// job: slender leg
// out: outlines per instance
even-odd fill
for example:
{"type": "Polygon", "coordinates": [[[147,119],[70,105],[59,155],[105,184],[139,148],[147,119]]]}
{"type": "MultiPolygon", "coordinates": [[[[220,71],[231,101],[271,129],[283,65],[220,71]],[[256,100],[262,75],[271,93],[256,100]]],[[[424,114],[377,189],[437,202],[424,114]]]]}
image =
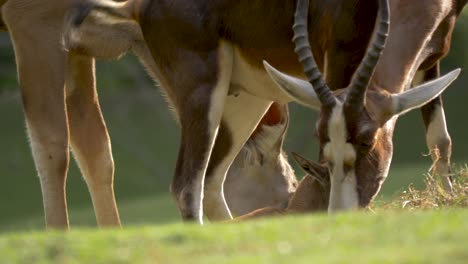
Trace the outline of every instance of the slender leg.
{"type": "MultiPolygon", "coordinates": [[[[164,63],[164,67],[158,67],[164,71],[161,80],[171,102],[175,109],[181,126],[181,140],[174,179],[171,184],[171,191],[175,198],[181,215],[184,220],[192,220],[203,224],[203,185],[206,172],[215,140],[217,136],[226,97],[228,92],[232,69],[232,48],[228,45],[220,44],[212,50],[205,50],[197,53],[186,50],[178,50],[175,57],[168,61],[161,59],[155,63],[164,63]]],[[[165,54],[170,47],[166,49],[153,50],[154,53],[161,52],[165,54]]],[[[163,58],[164,54],[153,55],[159,58],[163,58]]]]}
{"type": "Polygon", "coordinates": [[[79,166],[88,186],[90,192],[99,226],[120,226],[120,221],[114,194],[113,184],[114,168],[114,164],[111,151],[110,139],[107,130],[100,108],[95,84],[94,65],[94,60],[89,57],[70,54],[68,71],[66,83],[67,101],[67,111],[69,120],[70,134],[70,141],[74,156],[79,166]]]}
{"type": "MultiPolygon", "coordinates": [[[[443,187],[446,191],[452,191],[452,185],[450,161],[452,145],[450,136],[447,127],[441,95],[432,101],[421,108],[422,115],[426,129],[426,142],[433,160],[433,169],[440,179],[443,187]]],[[[434,67],[428,70],[424,73],[423,80],[425,82],[436,78],[440,76],[439,62],[434,67]]]]}
{"type": "Polygon", "coordinates": [[[203,201],[204,211],[210,220],[220,220],[233,219],[226,203],[223,190],[223,186],[227,172],[233,161],[248,138],[251,134],[262,117],[268,109],[268,107],[273,103],[245,93],[241,93],[237,96],[228,96],[225,105],[219,134],[213,150],[205,180],[205,196],[203,201]]]}
{"type": "Polygon", "coordinates": [[[35,8],[27,9],[15,1],[9,1],[2,7],[4,20],[9,29],[15,51],[19,81],[21,89],[23,105],[33,156],[40,181],[42,191],[46,225],[50,228],[68,228],[68,221],[65,188],[69,159],[67,119],[65,110],[64,79],[66,66],[66,54],[62,51],[60,43],[60,28],[53,25],[60,25],[64,18],[58,17],[46,21],[28,16],[28,11],[34,12],[35,8]],[[17,19],[18,13],[29,19],[17,19]]]}

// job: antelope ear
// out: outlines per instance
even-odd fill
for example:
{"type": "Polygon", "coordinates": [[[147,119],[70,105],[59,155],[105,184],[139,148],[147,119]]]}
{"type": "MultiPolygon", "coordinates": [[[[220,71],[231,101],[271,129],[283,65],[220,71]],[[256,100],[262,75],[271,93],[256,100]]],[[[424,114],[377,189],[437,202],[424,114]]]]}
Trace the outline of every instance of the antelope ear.
{"type": "Polygon", "coordinates": [[[329,172],[327,167],[323,165],[305,158],[298,154],[294,152],[291,153],[295,160],[307,174],[318,180],[322,186],[327,186],[330,180],[329,179],[329,172]]]}
{"type": "Polygon", "coordinates": [[[264,67],[271,78],[279,88],[293,100],[296,102],[301,104],[314,110],[319,111],[321,107],[321,104],[312,86],[309,82],[303,80],[283,73],[279,71],[272,66],[267,62],[263,60],[264,67]]]}
{"type": "Polygon", "coordinates": [[[457,69],[439,78],[426,83],[421,85],[399,94],[392,95],[392,115],[401,115],[414,109],[420,107],[429,102],[441,94],[459,75],[461,71],[460,69],[457,69]]]}

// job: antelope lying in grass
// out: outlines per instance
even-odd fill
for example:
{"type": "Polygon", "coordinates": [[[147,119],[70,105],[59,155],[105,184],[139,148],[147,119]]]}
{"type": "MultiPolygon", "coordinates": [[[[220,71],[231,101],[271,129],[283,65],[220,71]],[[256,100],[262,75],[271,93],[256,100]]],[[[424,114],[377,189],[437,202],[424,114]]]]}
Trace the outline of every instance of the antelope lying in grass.
{"type": "MultiPolygon", "coordinates": [[[[33,155],[41,185],[47,227],[68,227],[68,218],[65,187],[69,160],[69,145],[73,149],[74,156],[88,185],[99,226],[120,225],[119,215],[114,197],[113,182],[114,167],[109,136],[100,108],[95,83],[94,58],[65,51],[62,46],[63,22],[74,1],[70,0],[0,0],[0,31],[8,29],[14,47],[25,116],[33,155]]],[[[259,188],[255,194],[249,190],[244,191],[242,197],[231,194],[227,202],[233,203],[233,214],[240,215],[258,208],[286,202],[294,191],[297,183],[292,170],[281,150],[282,140],[287,125],[283,113],[278,120],[278,107],[274,105],[257,128],[259,136],[251,139],[241,154],[260,153],[257,147],[264,147],[267,154],[239,156],[232,166],[232,179],[226,187],[227,193],[232,193],[252,178],[265,182],[275,183],[275,189],[259,188]],[[257,164],[257,157],[265,157],[265,163],[257,164]],[[273,133],[263,136],[265,129],[273,133]],[[259,168],[272,165],[264,170],[259,168]],[[272,160],[279,161],[276,165],[272,160]],[[254,166],[256,169],[249,172],[254,166]]],[[[140,55],[144,57],[151,57],[136,26],[125,27],[125,24],[119,24],[121,31],[137,32],[133,41],[138,42],[140,55]]]]}
{"type": "MultiPolygon", "coordinates": [[[[415,84],[439,78],[439,62],[449,51],[451,36],[456,19],[466,4],[467,0],[455,1],[432,0],[434,1],[418,2],[390,1],[392,14],[391,21],[392,25],[385,51],[376,67],[375,72],[368,86],[362,85],[354,92],[338,89],[330,89],[325,83],[316,68],[312,55],[308,51],[306,38],[300,38],[304,32],[300,32],[301,27],[307,26],[305,19],[306,13],[296,18],[296,47],[305,66],[309,71],[308,75],[312,85],[282,73],[267,65],[272,76],[296,101],[315,109],[321,104],[321,117],[317,124],[317,135],[320,141],[320,161],[328,165],[331,176],[331,188],[330,203],[341,203],[336,200],[339,185],[333,181],[351,181],[356,177],[356,183],[352,182],[348,184],[349,189],[354,190],[357,183],[358,198],[351,199],[353,191],[346,197],[342,197],[342,205],[354,200],[354,205],[366,206],[377,193],[387,175],[392,155],[392,136],[397,116],[420,106],[426,127],[426,143],[432,154],[436,148],[439,152],[433,155],[436,173],[440,176],[445,189],[451,191],[450,166],[451,142],[446,126],[440,87],[449,85],[460,73],[457,69],[443,77],[407,91],[413,79],[415,84]],[[319,95],[319,101],[313,96],[314,92],[319,95]],[[414,78],[416,71],[422,78],[414,78]]],[[[350,87],[363,82],[363,76],[354,75],[350,87]]],[[[352,201],[349,206],[353,208],[352,201]]]]}
{"type": "Polygon", "coordinates": [[[282,149],[283,143],[288,126],[288,118],[289,118],[287,106],[273,103],[233,162],[228,172],[224,185],[224,192],[227,204],[233,216],[243,215],[256,209],[271,206],[285,208],[291,196],[296,190],[297,182],[296,177],[282,149]]]}
{"type": "MultiPolygon", "coordinates": [[[[321,146],[321,160],[327,162],[331,177],[331,190],[328,208],[329,212],[366,206],[378,191],[388,172],[392,153],[392,134],[397,116],[432,101],[458,76],[458,70],[434,81],[401,93],[409,77],[419,68],[406,67],[417,63],[405,64],[417,58],[422,63],[438,54],[429,49],[427,54],[387,54],[393,58],[386,64],[380,64],[381,71],[372,78],[374,70],[386,42],[389,21],[388,2],[384,0],[366,2],[360,1],[327,2],[315,1],[309,8],[307,0],[291,1],[230,1],[226,0],[182,2],[162,0],[130,1],[119,4],[108,1],[92,1],[81,5],[70,17],[65,43],[70,50],[97,57],[115,57],[132,50],[139,54],[138,43],[133,36],[138,35],[140,31],[120,31],[124,26],[137,25],[145,39],[152,56],[140,58],[155,78],[161,83],[180,122],[182,133],[180,150],[174,179],[171,188],[183,219],[202,222],[203,210],[211,220],[228,219],[232,217],[223,194],[223,182],[229,166],[272,102],[285,103],[295,101],[320,110],[318,130],[321,146]],[[267,71],[262,68],[262,60],[267,60],[281,70],[296,76],[302,76],[302,69],[295,58],[290,40],[293,34],[291,26],[297,8],[295,40],[301,61],[306,63],[306,73],[313,86],[300,79],[283,74],[267,65],[267,71]],[[332,93],[321,76],[309,47],[307,34],[313,39],[312,48],[320,66],[326,69],[328,78],[334,88],[347,87],[332,93]],[[383,77],[393,65],[405,66],[389,72],[404,82],[388,84],[383,77]],[[373,31],[371,25],[376,16],[377,2],[379,7],[379,19],[367,53],[363,56],[366,45],[373,31]],[[364,56],[349,85],[349,77],[364,56]]],[[[435,17],[421,18],[421,23],[429,21],[430,28],[418,28],[418,34],[407,34],[405,38],[438,30],[438,25],[448,17],[456,17],[454,6],[460,5],[453,1],[407,2],[395,0],[394,9],[405,8],[430,11],[435,17]]],[[[401,17],[401,24],[405,24],[407,17],[401,17]]],[[[443,29],[453,28],[453,22],[443,29]]]]}
{"type": "Polygon", "coordinates": [[[305,172],[306,174],[300,181],[296,190],[289,200],[286,207],[272,206],[257,209],[234,218],[234,221],[251,219],[269,216],[277,216],[289,214],[293,214],[319,212],[325,212],[328,207],[330,191],[330,180],[327,168],[322,166],[317,166],[317,163],[306,159],[297,154],[293,154],[293,156],[305,172]]]}

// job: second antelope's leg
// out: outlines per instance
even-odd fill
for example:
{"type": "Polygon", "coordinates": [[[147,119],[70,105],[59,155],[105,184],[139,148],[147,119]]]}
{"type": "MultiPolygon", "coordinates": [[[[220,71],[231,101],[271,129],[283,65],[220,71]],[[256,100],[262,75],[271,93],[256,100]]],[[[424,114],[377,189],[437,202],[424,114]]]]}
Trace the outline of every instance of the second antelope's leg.
{"type": "MultiPolygon", "coordinates": [[[[68,218],[65,191],[66,177],[69,159],[67,119],[65,110],[64,79],[66,66],[66,53],[62,51],[60,41],[61,27],[56,25],[61,25],[63,18],[59,16],[55,17],[44,13],[38,18],[34,12],[41,9],[37,6],[32,7],[18,1],[9,1],[2,8],[4,20],[8,27],[13,42],[18,70],[18,76],[21,89],[23,105],[33,156],[40,181],[42,192],[46,223],[47,227],[60,228],[68,228],[68,218]],[[19,19],[18,14],[22,17],[28,19],[19,19]],[[48,20],[42,19],[49,16],[48,20]]],[[[44,5],[40,2],[31,4],[44,5]]]]}
{"type": "MultiPolygon", "coordinates": [[[[434,163],[434,171],[440,178],[443,188],[447,191],[451,191],[452,189],[451,169],[450,165],[451,151],[452,145],[450,136],[447,127],[441,95],[421,108],[422,115],[426,129],[426,142],[434,163]]],[[[423,79],[424,82],[440,77],[440,71],[439,62],[435,66],[423,73],[424,74],[423,79]]]]}
{"type": "Polygon", "coordinates": [[[223,190],[223,186],[227,172],[231,164],[250,135],[272,102],[245,93],[241,93],[237,96],[231,95],[227,97],[224,108],[222,120],[218,136],[211,157],[205,180],[205,194],[203,202],[204,211],[210,220],[224,220],[232,218],[225,199],[223,190]]]}
{"type": "Polygon", "coordinates": [[[110,140],[104,120],[101,113],[95,84],[94,65],[94,61],[92,58],[78,55],[69,55],[69,62],[68,73],[66,82],[67,104],[67,111],[69,120],[70,136],[70,141],[74,156],[78,164],[85,179],[91,195],[97,220],[99,226],[111,226],[120,225],[119,215],[115,200],[113,187],[114,165],[111,150],[110,140]]]}

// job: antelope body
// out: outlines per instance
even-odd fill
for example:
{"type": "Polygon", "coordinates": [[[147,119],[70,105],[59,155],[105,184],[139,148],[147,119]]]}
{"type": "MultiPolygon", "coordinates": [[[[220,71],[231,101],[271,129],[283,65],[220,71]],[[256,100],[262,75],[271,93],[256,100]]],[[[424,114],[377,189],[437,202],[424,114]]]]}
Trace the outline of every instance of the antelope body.
{"type": "MultiPolygon", "coordinates": [[[[66,51],[63,47],[63,23],[66,15],[74,6],[72,0],[50,0],[46,1],[32,0],[1,0],[0,31],[7,30],[13,42],[24,109],[31,146],[42,189],[46,223],[47,227],[68,228],[68,217],[65,186],[69,160],[69,147],[70,145],[89,189],[95,210],[98,224],[102,226],[120,225],[120,219],[114,196],[113,183],[114,167],[109,136],[100,108],[95,83],[94,58],[66,51]]],[[[231,195],[227,201],[240,206],[233,206],[233,214],[239,215],[261,207],[270,206],[280,203],[286,204],[297,183],[293,172],[281,150],[287,119],[282,109],[272,106],[275,110],[270,111],[259,124],[257,128],[258,134],[265,134],[265,129],[278,131],[272,135],[249,139],[248,149],[240,153],[261,153],[256,149],[260,144],[268,150],[267,163],[253,164],[247,155],[240,155],[232,166],[233,184],[227,184],[226,191],[245,186],[252,177],[265,182],[276,182],[275,189],[267,188],[254,192],[244,192],[242,197],[231,195]],[[274,165],[274,173],[271,168],[260,169],[267,165],[274,165]],[[266,197],[260,201],[256,199],[259,195],[266,197]],[[252,166],[256,167],[256,171],[251,171],[252,166]],[[242,198],[242,203],[236,200],[242,198]]],[[[133,41],[137,42],[141,56],[152,57],[139,35],[135,33],[133,41]]],[[[135,28],[121,23],[119,28],[131,33],[135,28]]]]}
{"type": "MultiPolygon", "coordinates": [[[[131,50],[139,54],[134,36],[138,36],[140,30],[152,57],[140,56],[154,77],[162,84],[181,125],[182,135],[175,175],[171,188],[183,218],[202,222],[203,210],[211,220],[228,219],[232,217],[223,195],[223,184],[226,172],[237,154],[261,118],[273,101],[283,104],[294,100],[321,111],[318,132],[321,143],[321,158],[329,165],[331,184],[328,211],[366,206],[377,192],[388,172],[392,151],[391,140],[394,124],[397,116],[433,100],[458,76],[458,70],[408,92],[392,94],[403,90],[401,86],[380,86],[371,78],[386,42],[389,18],[387,1],[313,1],[309,7],[307,1],[200,1],[171,1],[163,0],[131,1],[119,4],[107,1],[93,1],[78,8],[70,17],[65,45],[71,50],[97,57],[113,57],[131,50]],[[312,86],[296,76],[303,76],[301,67],[294,55],[291,42],[295,8],[297,12],[295,28],[297,49],[312,86]],[[307,43],[312,38],[312,49],[320,68],[325,68],[331,83],[341,89],[332,94],[322,78],[307,43]],[[364,51],[371,36],[378,2],[380,12],[373,39],[365,56],[364,51]],[[124,36],[119,31],[119,23],[137,28],[124,36]],[[262,67],[262,60],[266,60],[289,76],[267,65],[267,72],[262,67]],[[108,39],[121,39],[125,45],[114,47],[108,39]],[[96,25],[106,29],[105,38],[99,35],[96,25]],[[362,61],[348,87],[350,77],[363,57],[362,61]]],[[[458,5],[453,1],[430,1],[429,8],[442,8],[437,14],[442,18],[447,15],[448,6],[458,5]]],[[[404,58],[395,65],[414,65],[414,61],[404,58]]],[[[405,67],[398,77],[406,79],[412,73],[405,67]]],[[[396,9],[408,3],[395,1],[396,9]]],[[[436,19],[433,24],[440,23],[441,19],[436,19]]]]}
{"type": "MultiPolygon", "coordinates": [[[[202,222],[202,200],[206,214],[210,220],[228,219],[232,217],[223,195],[223,184],[226,172],[235,157],[259,121],[273,101],[283,104],[292,101],[288,94],[277,88],[261,65],[263,59],[280,64],[284,70],[302,76],[302,69],[296,58],[291,42],[293,17],[295,6],[294,1],[193,1],[129,1],[119,4],[108,1],[97,1],[80,8],[71,16],[69,30],[65,42],[68,49],[87,55],[99,57],[115,57],[131,49],[140,55],[138,44],[139,29],[153,57],[139,56],[150,72],[162,85],[181,125],[182,137],[175,175],[171,188],[183,218],[202,222]],[[136,24],[138,28],[130,32],[119,30],[136,24]],[[120,43],[117,48],[110,43],[120,43]]],[[[335,21],[336,6],[328,2],[315,4],[311,9],[317,20],[312,31],[318,35],[327,33],[324,40],[325,47],[338,43],[347,43],[346,47],[359,54],[363,54],[375,20],[377,7],[376,2],[347,1],[340,12],[349,12],[348,21],[340,21],[340,25],[331,32],[329,28],[335,21]]],[[[349,71],[335,69],[328,74],[339,79],[349,71]]],[[[318,54],[325,50],[315,41],[318,54]]]]}

